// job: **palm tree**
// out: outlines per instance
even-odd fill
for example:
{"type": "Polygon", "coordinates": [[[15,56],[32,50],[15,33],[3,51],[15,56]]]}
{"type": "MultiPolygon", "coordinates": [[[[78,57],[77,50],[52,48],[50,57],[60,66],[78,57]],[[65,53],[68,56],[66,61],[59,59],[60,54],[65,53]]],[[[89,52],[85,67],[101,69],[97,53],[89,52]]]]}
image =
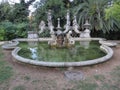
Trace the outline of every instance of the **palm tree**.
{"type": "Polygon", "coordinates": [[[112,0],[86,0],[81,4],[78,5],[80,6],[75,7],[75,12],[77,13],[75,13],[78,19],[78,23],[81,25],[83,25],[86,19],[88,19],[91,24],[92,28],[92,30],[102,30],[104,33],[109,32],[109,31],[114,29],[115,28],[114,26],[118,27],[118,23],[116,23],[116,21],[112,18],[108,20],[105,19],[105,8],[109,7],[108,6],[108,2],[112,0]]]}

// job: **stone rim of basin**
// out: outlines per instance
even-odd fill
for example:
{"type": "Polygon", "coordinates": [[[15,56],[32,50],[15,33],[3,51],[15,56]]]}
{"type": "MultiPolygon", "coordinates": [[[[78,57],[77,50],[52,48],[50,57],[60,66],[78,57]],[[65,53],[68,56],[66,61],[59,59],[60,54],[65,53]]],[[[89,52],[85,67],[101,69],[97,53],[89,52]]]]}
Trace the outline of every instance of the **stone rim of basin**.
{"type": "Polygon", "coordinates": [[[110,41],[104,41],[100,40],[99,43],[102,44],[109,46],[117,46],[117,43],[110,41]]]}
{"type": "MultiPolygon", "coordinates": [[[[103,43],[100,47],[102,51],[107,53],[107,55],[103,56],[103,57],[91,60],[86,61],[74,62],[51,62],[37,61],[32,60],[25,58],[22,57],[17,54],[19,52],[20,48],[16,46],[14,50],[12,51],[12,55],[16,60],[17,61],[30,64],[40,66],[56,67],[63,67],[78,66],[84,66],[96,64],[104,62],[110,59],[113,55],[113,50],[108,46],[104,44],[103,43]]],[[[13,43],[15,44],[11,43],[11,45],[7,45],[7,48],[10,48],[15,45],[16,45],[17,42],[20,41],[20,39],[17,40],[13,43]]],[[[87,40],[99,40],[99,41],[103,39],[99,38],[90,38],[87,40]]],[[[24,40],[22,38],[21,41],[26,41],[28,40],[29,42],[29,39],[26,39],[24,40]]],[[[2,47],[5,49],[6,49],[6,48],[2,47]]]]}

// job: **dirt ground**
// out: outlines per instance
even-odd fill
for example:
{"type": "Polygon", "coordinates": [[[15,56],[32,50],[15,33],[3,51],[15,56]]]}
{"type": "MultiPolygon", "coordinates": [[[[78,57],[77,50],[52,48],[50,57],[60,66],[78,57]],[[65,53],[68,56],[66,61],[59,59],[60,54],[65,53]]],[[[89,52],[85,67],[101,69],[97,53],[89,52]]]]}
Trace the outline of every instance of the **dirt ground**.
{"type": "MultiPolygon", "coordinates": [[[[3,51],[5,55],[5,59],[12,67],[15,74],[12,77],[9,82],[8,87],[9,87],[8,90],[18,90],[14,88],[16,87],[23,88],[23,90],[72,90],[73,86],[72,82],[65,77],[64,72],[69,70],[71,68],[55,68],[45,67],[41,67],[25,64],[18,62],[17,63],[11,55],[11,50],[7,51],[5,50],[3,51]]],[[[120,65],[120,45],[116,45],[118,46],[111,48],[114,50],[114,54],[112,58],[108,61],[97,65],[81,67],[74,67],[73,66],[72,71],[80,71],[82,72],[84,77],[83,78],[85,79],[92,76],[96,74],[108,75],[107,79],[108,78],[110,78],[108,74],[109,72],[115,68],[115,67],[120,65]]],[[[17,89],[20,90],[22,89],[17,89]]]]}

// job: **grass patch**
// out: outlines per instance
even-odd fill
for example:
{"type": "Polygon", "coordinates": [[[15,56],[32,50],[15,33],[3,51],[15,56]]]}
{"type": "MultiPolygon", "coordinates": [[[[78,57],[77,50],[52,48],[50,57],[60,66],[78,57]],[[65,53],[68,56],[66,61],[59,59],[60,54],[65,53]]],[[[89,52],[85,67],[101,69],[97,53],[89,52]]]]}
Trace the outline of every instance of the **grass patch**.
{"type": "Polygon", "coordinates": [[[13,74],[12,68],[9,66],[7,64],[4,60],[4,55],[3,55],[1,47],[0,48],[0,83],[2,83],[10,78],[13,74]]]}
{"type": "Polygon", "coordinates": [[[12,75],[12,68],[8,66],[5,66],[0,64],[0,83],[4,82],[4,81],[9,79],[12,75]]]}
{"type": "Polygon", "coordinates": [[[21,85],[14,87],[13,90],[26,90],[26,87],[22,85],[21,85]]]}
{"type": "Polygon", "coordinates": [[[5,82],[4,84],[0,84],[0,90],[9,90],[9,82],[5,82]]]}
{"type": "Polygon", "coordinates": [[[112,85],[108,83],[103,83],[102,88],[101,86],[100,90],[120,90],[120,88],[116,85],[112,85]]]}
{"type": "Polygon", "coordinates": [[[114,68],[113,72],[112,70],[110,74],[111,76],[111,78],[114,83],[114,86],[113,87],[118,89],[112,89],[115,90],[120,90],[120,66],[116,66],[118,67],[114,68]]]}
{"type": "Polygon", "coordinates": [[[34,80],[33,79],[32,84],[39,83],[41,81],[39,80],[34,80]]]}
{"type": "Polygon", "coordinates": [[[94,75],[94,78],[97,80],[104,82],[105,78],[103,75],[94,75]]]}
{"type": "Polygon", "coordinates": [[[120,81],[120,66],[118,66],[110,73],[114,80],[117,79],[115,80],[120,81]]]}
{"type": "Polygon", "coordinates": [[[113,70],[119,70],[120,72],[120,66],[118,66],[113,70]]]}
{"type": "Polygon", "coordinates": [[[29,81],[31,78],[29,76],[25,76],[24,79],[25,80],[29,81]]]}
{"type": "Polygon", "coordinates": [[[96,90],[98,86],[96,83],[84,81],[81,81],[77,83],[77,87],[76,85],[72,90],[96,90]]]}

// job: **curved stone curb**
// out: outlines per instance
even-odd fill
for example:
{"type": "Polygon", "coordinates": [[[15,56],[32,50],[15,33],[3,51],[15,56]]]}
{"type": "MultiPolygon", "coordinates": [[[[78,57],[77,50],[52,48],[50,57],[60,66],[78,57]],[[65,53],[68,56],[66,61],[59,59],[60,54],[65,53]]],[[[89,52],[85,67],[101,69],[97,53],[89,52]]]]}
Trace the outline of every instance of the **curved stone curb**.
{"type": "Polygon", "coordinates": [[[6,41],[0,41],[0,45],[3,45],[5,42],[6,41]]]}
{"type": "Polygon", "coordinates": [[[57,67],[63,67],[78,66],[82,66],[91,65],[103,62],[109,60],[113,55],[113,50],[109,47],[108,46],[110,45],[106,46],[108,45],[100,42],[105,42],[103,41],[104,39],[102,38],[72,38],[76,41],[84,41],[88,40],[86,41],[91,40],[99,40],[99,41],[102,45],[101,44],[100,49],[106,53],[107,53],[107,55],[103,57],[96,59],[84,61],[76,62],[51,62],[37,61],[25,58],[22,57],[18,55],[18,51],[19,52],[21,48],[20,47],[16,47],[19,43],[19,41],[48,41],[52,39],[50,38],[41,38],[37,39],[15,39],[10,42],[6,44],[2,45],[2,48],[7,49],[14,49],[12,52],[12,56],[18,61],[30,64],[41,66],[57,67]]]}
{"type": "Polygon", "coordinates": [[[56,67],[64,67],[79,66],[83,66],[96,64],[107,61],[108,60],[113,56],[113,50],[109,47],[105,45],[101,45],[100,48],[100,49],[106,53],[107,53],[107,55],[103,57],[96,59],[86,61],[74,62],[51,62],[37,61],[25,58],[22,57],[18,55],[18,51],[19,52],[21,48],[19,47],[15,48],[12,52],[12,56],[18,61],[25,63],[36,65],[41,66],[56,67]]]}
{"type": "Polygon", "coordinates": [[[49,41],[53,39],[51,38],[38,38],[34,39],[22,38],[18,38],[20,39],[16,39],[14,40],[21,41],[49,41]]]}
{"type": "Polygon", "coordinates": [[[88,41],[95,40],[100,41],[101,40],[102,41],[106,39],[103,38],[72,38],[76,41],[88,41]]]}
{"type": "MultiPolygon", "coordinates": [[[[8,43],[6,43],[3,45],[2,46],[3,49],[12,49],[16,48],[16,47],[19,43],[19,41],[49,41],[53,39],[51,38],[43,38],[33,39],[22,38],[18,39],[15,39],[11,41],[8,43]]],[[[78,41],[85,41],[98,40],[105,40],[102,38],[73,38],[73,40],[78,41]]]]}
{"type": "Polygon", "coordinates": [[[16,40],[12,40],[14,41],[11,41],[2,45],[2,48],[5,49],[12,49],[16,48],[16,46],[20,43],[16,40]]]}
{"type": "Polygon", "coordinates": [[[117,46],[117,43],[113,42],[100,40],[99,43],[103,45],[110,46],[117,46]]]}
{"type": "MultiPolygon", "coordinates": [[[[20,41],[49,41],[53,39],[51,38],[40,38],[32,39],[22,38],[18,38],[20,39],[15,39],[13,40],[20,41]]],[[[106,40],[103,38],[72,38],[73,40],[78,41],[84,41],[97,40],[106,40]]]]}

